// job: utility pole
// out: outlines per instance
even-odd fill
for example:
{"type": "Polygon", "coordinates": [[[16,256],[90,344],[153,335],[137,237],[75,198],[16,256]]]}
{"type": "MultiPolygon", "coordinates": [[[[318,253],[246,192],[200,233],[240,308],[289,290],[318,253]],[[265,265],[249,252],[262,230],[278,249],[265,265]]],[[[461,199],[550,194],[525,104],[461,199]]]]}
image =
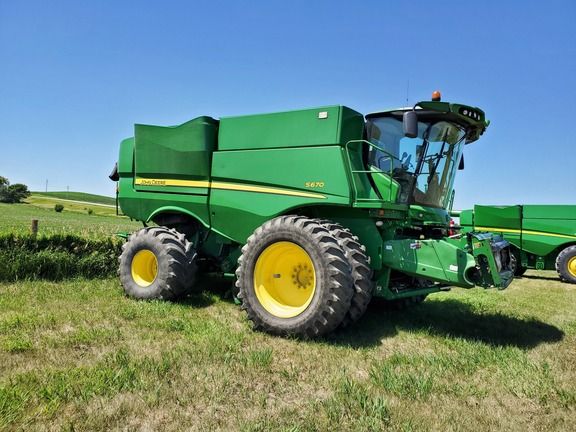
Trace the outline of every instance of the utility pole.
{"type": "Polygon", "coordinates": [[[46,179],[45,186],[45,192],[49,191],[48,190],[48,179],[46,179]]]}

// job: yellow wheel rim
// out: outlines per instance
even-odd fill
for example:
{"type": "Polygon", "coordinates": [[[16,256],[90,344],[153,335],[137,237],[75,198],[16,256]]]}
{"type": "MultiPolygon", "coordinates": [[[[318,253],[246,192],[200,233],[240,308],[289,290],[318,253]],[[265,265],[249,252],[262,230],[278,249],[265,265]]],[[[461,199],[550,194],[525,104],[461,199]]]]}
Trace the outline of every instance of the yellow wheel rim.
{"type": "Polygon", "coordinates": [[[576,255],[568,260],[568,264],[567,265],[568,271],[572,276],[576,277],[576,255]]]}
{"type": "Polygon", "coordinates": [[[290,318],[301,314],[309,305],[315,293],[316,276],[313,262],[307,252],[301,247],[292,242],[282,241],[268,246],[260,255],[257,260],[254,272],[254,286],[257,299],[267,312],[279,318],[290,318]]]}
{"type": "Polygon", "coordinates": [[[149,250],[140,250],[133,258],[131,266],[131,271],[132,277],[136,284],[142,287],[147,287],[151,285],[157,277],[158,271],[158,263],[155,254],[149,250]]]}

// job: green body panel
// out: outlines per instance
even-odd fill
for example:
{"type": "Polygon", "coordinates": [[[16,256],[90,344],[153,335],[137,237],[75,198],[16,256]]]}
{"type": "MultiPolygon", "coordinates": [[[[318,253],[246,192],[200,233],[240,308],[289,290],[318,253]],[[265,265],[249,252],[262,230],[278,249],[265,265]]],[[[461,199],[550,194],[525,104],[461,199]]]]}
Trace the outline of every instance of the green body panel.
{"type": "Polygon", "coordinates": [[[434,281],[445,283],[450,285],[468,288],[473,287],[474,283],[466,279],[465,275],[467,271],[475,266],[474,256],[468,253],[456,245],[443,240],[419,240],[408,239],[404,240],[392,240],[384,242],[384,247],[382,260],[384,264],[395,270],[415,276],[424,277],[434,281]]]}
{"type": "Polygon", "coordinates": [[[458,212],[454,212],[453,216],[458,216],[460,220],[460,225],[463,227],[471,227],[474,225],[473,220],[473,214],[474,216],[473,210],[463,210],[465,211],[458,212]]]}
{"type": "Polygon", "coordinates": [[[276,113],[222,118],[220,124],[218,150],[228,150],[259,149],[344,144],[350,140],[362,138],[364,124],[363,115],[343,106],[330,106],[312,109],[276,113]]]}
{"type": "Polygon", "coordinates": [[[416,205],[411,205],[409,215],[412,221],[416,223],[421,223],[424,225],[433,225],[446,226],[449,224],[450,218],[448,211],[444,209],[435,208],[416,205]]]}
{"type": "Polygon", "coordinates": [[[215,182],[241,184],[249,184],[251,189],[264,187],[267,192],[218,189],[212,188],[210,202],[213,228],[223,235],[242,244],[254,230],[264,222],[278,215],[289,213],[291,209],[311,206],[350,205],[350,188],[345,166],[343,149],[339,146],[314,147],[215,152],[213,156],[213,166],[212,177],[215,182]],[[308,196],[290,196],[285,193],[301,193],[308,196]]]}
{"type": "Polygon", "coordinates": [[[373,167],[371,167],[371,175],[377,190],[382,198],[388,200],[386,201],[394,202],[396,201],[400,188],[399,183],[390,176],[385,174],[378,171],[373,167]]]}
{"type": "Polygon", "coordinates": [[[466,210],[460,213],[460,223],[464,231],[476,230],[493,232],[501,235],[514,246],[521,263],[524,267],[551,270],[555,269],[555,260],[558,253],[564,248],[576,243],[576,206],[570,205],[526,205],[504,206],[477,206],[472,210],[466,210]]]}
{"type": "Polygon", "coordinates": [[[551,205],[547,206],[539,205],[525,205],[523,208],[522,231],[522,248],[525,252],[539,256],[544,256],[554,253],[554,260],[559,248],[562,249],[570,244],[576,243],[576,206],[571,206],[551,205]]]}
{"type": "Polygon", "coordinates": [[[137,220],[148,222],[156,215],[162,212],[173,213],[182,213],[193,217],[202,223],[205,227],[210,227],[210,219],[208,209],[208,196],[204,194],[185,195],[179,188],[161,187],[150,187],[151,191],[144,191],[144,187],[136,189],[134,183],[134,137],[121,141],[118,168],[119,179],[118,188],[118,201],[123,213],[137,220]],[[178,192],[173,194],[174,188],[178,192]]]}
{"type": "Polygon", "coordinates": [[[119,204],[124,214],[129,216],[134,219],[149,222],[157,215],[163,213],[179,213],[191,216],[199,221],[206,227],[210,227],[210,218],[208,208],[208,197],[204,195],[190,195],[156,192],[144,192],[140,190],[135,190],[132,179],[128,178],[120,178],[119,185],[120,192],[119,197],[119,204]]]}
{"type": "Polygon", "coordinates": [[[118,173],[120,177],[126,177],[133,178],[134,174],[134,137],[121,140],[120,147],[118,163],[118,173]]]}
{"type": "Polygon", "coordinates": [[[474,209],[474,223],[476,226],[493,228],[495,227],[499,227],[511,229],[521,229],[521,222],[522,208],[519,206],[501,206],[497,207],[489,206],[481,206],[477,205],[474,209]]]}
{"type": "Polygon", "coordinates": [[[200,117],[174,127],[166,127],[135,124],[135,173],[136,177],[151,179],[186,179],[209,180],[210,174],[210,163],[212,152],[216,149],[218,122],[210,117],[200,117]]]}
{"type": "MultiPolygon", "coordinates": [[[[524,219],[537,219],[575,221],[576,219],[576,205],[522,205],[524,219]]],[[[569,230],[568,234],[576,234],[574,229],[575,225],[565,227],[569,230]]]]}

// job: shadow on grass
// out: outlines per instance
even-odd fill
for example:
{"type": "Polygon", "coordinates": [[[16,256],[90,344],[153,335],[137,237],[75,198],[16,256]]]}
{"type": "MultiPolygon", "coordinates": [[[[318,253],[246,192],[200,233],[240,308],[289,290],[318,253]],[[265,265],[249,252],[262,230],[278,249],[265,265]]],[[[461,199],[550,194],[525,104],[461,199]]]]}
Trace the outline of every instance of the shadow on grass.
{"type": "Polygon", "coordinates": [[[215,302],[214,295],[218,296],[222,301],[234,303],[231,291],[234,282],[230,279],[209,275],[207,276],[201,276],[195,285],[199,291],[198,293],[191,294],[183,298],[177,299],[173,302],[180,304],[190,306],[196,308],[201,308],[210,306],[215,302]]]}
{"type": "Polygon", "coordinates": [[[524,275],[519,278],[521,279],[526,279],[543,280],[547,280],[560,282],[560,280],[558,276],[550,276],[532,275],[524,275]]]}
{"type": "Polygon", "coordinates": [[[173,302],[182,305],[189,306],[193,308],[204,308],[210,306],[215,303],[215,301],[208,291],[201,291],[203,292],[187,295],[186,297],[173,300],[173,302]]]}
{"type": "MultiPolygon", "coordinates": [[[[383,338],[394,337],[400,331],[425,331],[430,334],[451,338],[461,338],[494,346],[512,346],[524,349],[533,348],[542,343],[561,341],[565,333],[556,327],[535,319],[523,319],[496,313],[483,313],[475,311],[469,304],[455,300],[436,301],[430,298],[421,304],[402,310],[391,309],[378,302],[373,302],[364,316],[359,322],[347,329],[335,332],[320,341],[358,348],[380,345],[383,338]]],[[[199,281],[200,286],[207,291],[202,294],[187,297],[179,302],[196,307],[210,306],[214,301],[208,292],[217,295],[224,301],[233,303],[232,293],[233,280],[219,277],[206,277],[199,281]]]]}
{"type": "Polygon", "coordinates": [[[451,338],[461,338],[494,346],[512,346],[524,349],[532,348],[542,343],[562,341],[564,333],[556,327],[535,319],[522,319],[501,314],[476,312],[468,304],[453,300],[436,301],[428,300],[421,304],[405,310],[391,310],[377,304],[371,306],[362,320],[350,328],[336,333],[325,340],[332,343],[354,347],[366,347],[379,345],[382,339],[395,336],[400,330],[409,331],[425,331],[430,334],[451,338]]]}

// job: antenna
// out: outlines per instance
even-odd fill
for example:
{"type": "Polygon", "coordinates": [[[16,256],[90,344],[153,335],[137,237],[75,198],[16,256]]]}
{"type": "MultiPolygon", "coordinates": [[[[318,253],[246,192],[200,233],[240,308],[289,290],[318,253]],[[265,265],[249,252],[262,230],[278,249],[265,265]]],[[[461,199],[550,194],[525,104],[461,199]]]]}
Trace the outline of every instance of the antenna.
{"type": "Polygon", "coordinates": [[[408,107],[409,103],[409,85],[410,83],[408,78],[407,82],[406,93],[406,104],[408,107]]]}

